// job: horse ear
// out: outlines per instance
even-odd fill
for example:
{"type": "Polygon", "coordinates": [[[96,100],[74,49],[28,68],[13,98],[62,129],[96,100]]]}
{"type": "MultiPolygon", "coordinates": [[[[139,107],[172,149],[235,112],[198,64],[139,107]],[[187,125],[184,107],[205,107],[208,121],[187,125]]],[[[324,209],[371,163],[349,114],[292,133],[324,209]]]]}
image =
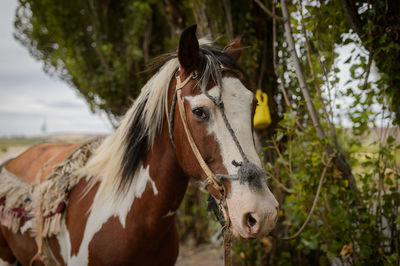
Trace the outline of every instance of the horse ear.
{"type": "Polygon", "coordinates": [[[241,43],[242,39],[243,38],[240,37],[233,39],[224,49],[227,54],[228,54],[236,60],[237,60],[240,58],[242,47],[241,43]]]}
{"type": "Polygon", "coordinates": [[[195,65],[199,62],[199,44],[198,40],[196,36],[196,29],[198,25],[194,24],[185,29],[182,33],[180,38],[178,52],[178,57],[180,65],[186,73],[194,70],[195,65]]]}

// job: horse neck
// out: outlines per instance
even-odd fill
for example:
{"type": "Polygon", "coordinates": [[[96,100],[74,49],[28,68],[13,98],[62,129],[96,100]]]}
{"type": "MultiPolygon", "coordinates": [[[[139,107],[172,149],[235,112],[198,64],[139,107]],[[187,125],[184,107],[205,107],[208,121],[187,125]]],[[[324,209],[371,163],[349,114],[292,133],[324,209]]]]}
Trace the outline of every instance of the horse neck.
{"type": "Polygon", "coordinates": [[[155,195],[152,190],[146,190],[147,193],[153,194],[154,198],[151,205],[158,206],[153,213],[162,217],[175,213],[182,200],[188,185],[188,177],[185,176],[178,162],[169,136],[168,127],[168,122],[164,119],[162,130],[156,137],[152,147],[145,158],[143,166],[149,168],[149,174],[154,183],[157,190],[155,195]]]}
{"type": "Polygon", "coordinates": [[[91,213],[88,219],[89,231],[85,233],[85,238],[91,239],[91,236],[96,232],[96,228],[101,228],[106,223],[111,223],[115,231],[119,224],[127,230],[134,230],[136,234],[146,232],[146,237],[159,237],[169,232],[173,228],[175,213],[181,202],[185,193],[188,183],[188,179],[183,173],[178,163],[168,135],[168,124],[164,121],[162,131],[156,136],[152,147],[143,159],[143,165],[137,170],[137,174],[124,195],[117,195],[113,193],[101,194],[101,190],[96,193],[91,209],[91,213]],[[110,217],[117,217],[119,222],[115,223],[110,217]]]}

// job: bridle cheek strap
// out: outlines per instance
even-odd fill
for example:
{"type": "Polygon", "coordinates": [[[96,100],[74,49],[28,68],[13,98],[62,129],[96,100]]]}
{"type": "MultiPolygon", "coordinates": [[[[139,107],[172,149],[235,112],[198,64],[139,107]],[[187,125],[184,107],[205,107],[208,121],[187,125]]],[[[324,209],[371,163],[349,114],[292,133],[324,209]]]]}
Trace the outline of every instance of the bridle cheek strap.
{"type": "Polygon", "coordinates": [[[207,181],[206,179],[207,184],[211,185],[220,193],[224,196],[225,192],[225,188],[219,181],[215,175],[208,166],[204,160],[195,142],[188,126],[186,116],[185,109],[181,93],[182,89],[188,82],[192,77],[193,74],[191,74],[182,82],[180,81],[180,77],[176,75],[177,83],[176,89],[177,95],[178,108],[187,138],[193,152],[202,169],[207,177],[207,181]]]}
{"type": "Polygon", "coordinates": [[[193,76],[192,72],[182,83],[179,75],[176,75],[176,80],[177,82],[176,89],[178,108],[184,129],[189,143],[194,154],[202,169],[207,177],[206,182],[206,186],[211,185],[215,190],[219,192],[220,196],[220,208],[224,208],[225,214],[224,212],[226,223],[223,228],[224,244],[224,266],[231,266],[231,236],[229,231],[231,224],[230,219],[229,212],[226,200],[227,193],[225,187],[211,170],[206,163],[203,158],[194,140],[187,123],[186,114],[183,100],[181,92],[183,87],[186,85],[193,76]]]}

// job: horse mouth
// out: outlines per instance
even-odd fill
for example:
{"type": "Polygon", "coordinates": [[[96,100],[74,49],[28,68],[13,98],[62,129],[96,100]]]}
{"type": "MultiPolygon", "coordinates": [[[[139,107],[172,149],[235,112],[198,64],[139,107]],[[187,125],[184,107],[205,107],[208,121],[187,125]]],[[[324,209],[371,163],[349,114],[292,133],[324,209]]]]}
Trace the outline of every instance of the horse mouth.
{"type": "Polygon", "coordinates": [[[239,232],[239,231],[234,229],[233,227],[231,230],[233,235],[237,238],[240,239],[256,239],[257,237],[257,235],[254,235],[243,232],[239,232]]]}
{"type": "Polygon", "coordinates": [[[236,222],[231,220],[232,222],[231,226],[230,228],[232,233],[236,238],[241,239],[254,239],[262,237],[268,236],[274,228],[276,226],[272,226],[267,223],[269,222],[263,221],[258,221],[262,223],[258,226],[255,226],[251,224],[252,219],[245,218],[248,220],[247,223],[242,223],[242,226],[236,222]]]}

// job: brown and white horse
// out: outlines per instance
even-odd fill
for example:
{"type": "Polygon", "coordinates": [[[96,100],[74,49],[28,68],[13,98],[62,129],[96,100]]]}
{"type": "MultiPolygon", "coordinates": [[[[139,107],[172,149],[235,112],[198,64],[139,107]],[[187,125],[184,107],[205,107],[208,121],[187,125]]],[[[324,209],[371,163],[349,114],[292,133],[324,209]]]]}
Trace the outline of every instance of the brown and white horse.
{"type": "MultiPolygon", "coordinates": [[[[182,118],[176,104],[176,94],[177,81],[185,81],[178,97],[182,97],[186,122],[201,156],[209,169],[218,177],[226,192],[226,201],[233,234],[241,238],[254,238],[267,235],[274,227],[277,219],[278,204],[266,183],[260,160],[255,150],[252,132],[252,113],[255,103],[254,95],[240,80],[245,74],[236,62],[240,54],[240,41],[236,40],[222,50],[207,44],[200,45],[196,35],[196,26],[191,26],[182,33],[177,54],[173,54],[143,88],[140,95],[122,120],[118,129],[104,140],[91,156],[85,166],[74,174],[82,177],[69,193],[69,199],[61,224],[60,232],[46,240],[56,261],[64,265],[174,265],[178,254],[178,237],[175,222],[175,215],[187,188],[189,177],[204,182],[207,176],[189,143],[182,118]]],[[[29,235],[32,225],[27,219],[16,235],[3,225],[0,232],[0,265],[11,265],[17,263],[27,266],[37,251],[37,240],[29,235]]],[[[29,177],[34,169],[43,168],[43,164],[75,149],[71,144],[38,144],[5,165],[6,170],[18,176],[29,177]]],[[[213,186],[206,187],[218,201],[222,195],[213,186]]]]}

